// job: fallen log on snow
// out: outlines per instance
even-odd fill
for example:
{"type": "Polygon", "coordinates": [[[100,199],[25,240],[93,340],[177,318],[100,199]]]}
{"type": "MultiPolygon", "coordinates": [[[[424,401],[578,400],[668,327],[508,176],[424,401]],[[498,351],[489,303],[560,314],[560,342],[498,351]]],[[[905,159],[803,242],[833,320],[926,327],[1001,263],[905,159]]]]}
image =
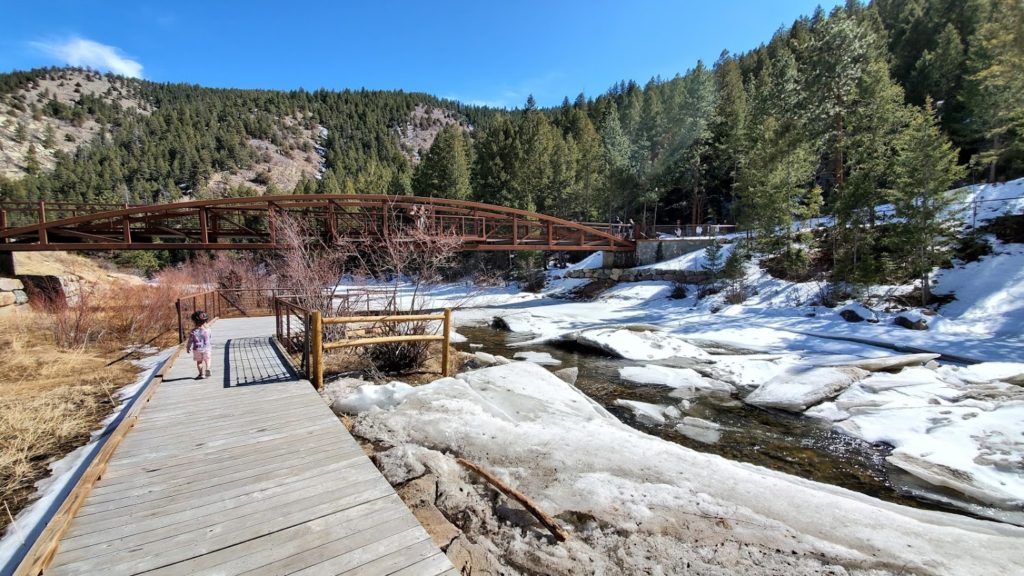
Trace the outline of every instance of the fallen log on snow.
{"type": "Polygon", "coordinates": [[[458,463],[475,472],[485,480],[505,494],[519,502],[550,531],[557,541],[561,542],[567,540],[569,535],[557,522],[554,518],[550,516],[524,495],[479,466],[462,458],[457,458],[458,463]]]}

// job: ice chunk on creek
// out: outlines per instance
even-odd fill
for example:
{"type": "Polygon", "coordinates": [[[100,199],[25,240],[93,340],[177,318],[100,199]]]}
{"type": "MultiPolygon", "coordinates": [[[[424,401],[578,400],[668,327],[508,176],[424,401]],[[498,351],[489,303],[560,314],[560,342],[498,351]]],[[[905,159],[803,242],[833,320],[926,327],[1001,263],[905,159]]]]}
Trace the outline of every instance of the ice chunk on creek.
{"type": "Polygon", "coordinates": [[[999,381],[1019,385],[1024,385],[1024,363],[1006,362],[987,362],[961,367],[948,365],[940,367],[938,371],[943,378],[970,383],[984,383],[999,381]]]}
{"type": "Polygon", "coordinates": [[[749,404],[765,407],[772,407],[794,412],[801,412],[812,406],[837,395],[851,385],[870,373],[856,368],[815,367],[796,372],[784,373],[761,385],[743,400],[749,404]]]}
{"type": "Polygon", "coordinates": [[[829,364],[830,366],[841,367],[854,367],[873,372],[892,370],[909,366],[923,365],[932,360],[939,358],[941,354],[927,353],[886,356],[875,358],[860,359],[846,362],[829,364]]]}
{"type": "Polygon", "coordinates": [[[692,417],[684,417],[682,422],[675,426],[675,430],[681,434],[694,440],[708,444],[713,444],[718,442],[721,437],[721,426],[716,423],[698,418],[692,417]]]}
{"type": "Polygon", "coordinates": [[[852,414],[851,418],[835,425],[838,429],[869,442],[885,442],[895,447],[888,462],[932,484],[953,489],[984,502],[1019,509],[1024,500],[1024,444],[1019,425],[1024,421],[1024,402],[1007,402],[991,411],[983,411],[972,406],[954,405],[931,405],[900,407],[885,406],[852,414]]]}
{"type": "Polygon", "coordinates": [[[632,360],[655,360],[676,357],[707,358],[708,354],[700,348],[673,336],[657,332],[639,331],[607,328],[584,331],[576,335],[576,340],[579,344],[601,350],[615,356],[632,360]]]}
{"type": "Polygon", "coordinates": [[[835,402],[825,402],[806,410],[805,415],[834,422],[841,421],[849,418],[850,414],[838,407],[835,402]]]}
{"type": "Polygon", "coordinates": [[[694,392],[703,391],[730,394],[735,390],[730,384],[702,376],[694,370],[687,368],[673,368],[648,364],[641,367],[624,367],[619,369],[620,378],[628,382],[639,384],[661,385],[679,389],[687,389],[694,392]]]}
{"type": "Polygon", "coordinates": [[[656,425],[665,424],[667,419],[678,419],[683,415],[676,406],[668,406],[637,401],[618,399],[613,404],[629,409],[639,421],[652,425],[656,425]]]}
{"type": "Polygon", "coordinates": [[[514,359],[526,361],[545,366],[550,365],[550,366],[559,365],[563,362],[551,356],[551,354],[546,352],[525,351],[523,352],[516,352],[513,357],[514,359]]]}

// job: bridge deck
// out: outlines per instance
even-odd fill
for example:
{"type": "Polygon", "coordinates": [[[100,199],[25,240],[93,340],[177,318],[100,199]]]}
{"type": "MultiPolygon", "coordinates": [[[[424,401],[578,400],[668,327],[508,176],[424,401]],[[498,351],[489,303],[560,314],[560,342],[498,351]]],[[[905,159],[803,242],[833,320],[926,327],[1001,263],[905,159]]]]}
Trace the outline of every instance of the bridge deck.
{"type": "Polygon", "coordinates": [[[213,327],[215,344],[213,378],[195,381],[195,364],[183,354],[173,366],[136,425],[116,451],[103,478],[95,486],[64,537],[47,575],[82,574],[454,574],[451,564],[311,386],[294,378],[268,339],[273,329],[273,318],[219,320],[213,327]]]}

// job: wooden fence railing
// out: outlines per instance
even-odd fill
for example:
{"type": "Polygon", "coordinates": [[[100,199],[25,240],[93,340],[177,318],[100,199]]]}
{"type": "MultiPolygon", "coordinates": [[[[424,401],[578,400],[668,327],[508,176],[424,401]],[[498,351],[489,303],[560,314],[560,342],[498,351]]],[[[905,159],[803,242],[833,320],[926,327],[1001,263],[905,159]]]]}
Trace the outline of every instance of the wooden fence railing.
{"type": "Polygon", "coordinates": [[[318,390],[322,389],[324,381],[324,353],[337,349],[405,342],[425,342],[438,341],[442,343],[441,372],[444,377],[450,375],[451,310],[446,308],[440,313],[421,313],[374,315],[369,314],[326,317],[318,310],[310,310],[287,298],[275,298],[274,305],[276,320],[276,338],[288,353],[299,355],[299,368],[318,390]],[[442,322],[441,334],[407,334],[386,336],[350,337],[354,335],[365,334],[367,330],[347,330],[348,326],[353,324],[372,325],[409,323],[410,322],[442,322]],[[342,330],[329,330],[333,326],[339,326],[342,330]]]}

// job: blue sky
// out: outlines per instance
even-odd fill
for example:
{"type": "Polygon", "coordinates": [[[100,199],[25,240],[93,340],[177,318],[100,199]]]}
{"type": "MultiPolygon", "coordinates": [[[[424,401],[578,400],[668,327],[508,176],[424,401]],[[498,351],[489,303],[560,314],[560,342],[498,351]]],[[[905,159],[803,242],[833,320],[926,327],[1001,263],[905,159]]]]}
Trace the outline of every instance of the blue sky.
{"type": "Polygon", "coordinates": [[[827,9],[839,3],[808,0],[720,0],[708,2],[658,0],[513,2],[479,1],[275,2],[178,1],[172,2],[74,0],[0,0],[5,32],[0,41],[0,71],[64,64],[84,65],[158,81],[195,83],[207,86],[281,89],[360,88],[420,91],[472,103],[511,107],[521,106],[530,92],[545,107],[582,92],[594,97],[622,78],[643,82],[656,75],[667,79],[694,66],[699,58],[711,66],[723,49],[741,53],[769,40],[773,32],[821,4],[827,9]]]}

